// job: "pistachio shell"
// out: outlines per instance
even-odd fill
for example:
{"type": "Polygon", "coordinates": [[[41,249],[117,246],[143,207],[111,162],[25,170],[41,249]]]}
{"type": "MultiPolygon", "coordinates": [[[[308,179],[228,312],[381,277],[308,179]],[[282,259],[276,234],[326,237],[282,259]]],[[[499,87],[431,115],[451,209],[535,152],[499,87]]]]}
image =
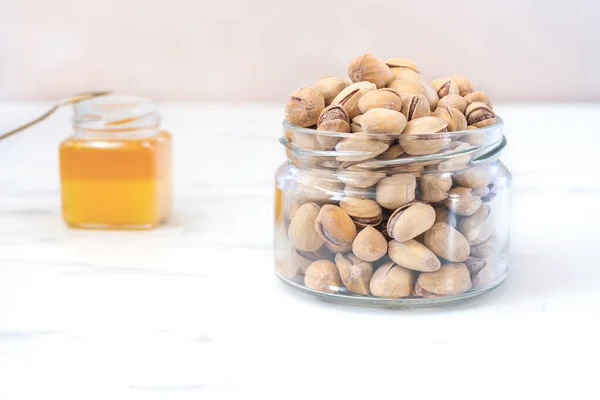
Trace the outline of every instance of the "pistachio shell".
{"type": "Polygon", "coordinates": [[[346,212],[352,219],[357,226],[364,227],[371,225],[377,225],[381,223],[383,216],[381,207],[378,203],[370,199],[352,198],[344,198],[340,203],[340,208],[346,212]]]}
{"type": "Polygon", "coordinates": [[[297,251],[293,251],[292,256],[292,263],[298,267],[298,273],[304,275],[309,265],[314,261],[318,260],[317,256],[313,253],[307,253],[315,257],[314,259],[305,257],[306,253],[301,254],[297,251]]]}
{"type": "Polygon", "coordinates": [[[419,181],[420,185],[420,198],[425,201],[433,203],[445,200],[448,196],[448,192],[451,188],[452,184],[452,179],[450,174],[428,173],[420,177],[419,181]]]}
{"type": "Polygon", "coordinates": [[[413,61],[405,58],[390,58],[385,61],[385,63],[391,68],[406,68],[418,73],[420,72],[418,65],[413,61]]]}
{"type": "Polygon", "coordinates": [[[315,88],[323,95],[326,106],[330,105],[333,100],[342,90],[348,86],[348,82],[341,78],[333,76],[325,76],[316,81],[315,88]]]}
{"type": "Polygon", "coordinates": [[[464,263],[467,267],[471,276],[472,277],[473,277],[479,273],[486,266],[487,262],[486,260],[473,257],[469,257],[464,263]]]}
{"type": "Polygon", "coordinates": [[[446,199],[444,203],[449,210],[461,216],[468,216],[474,214],[480,207],[482,203],[481,198],[473,194],[472,189],[463,187],[457,187],[450,190],[448,199],[446,199]]]}
{"type": "Polygon", "coordinates": [[[391,72],[389,67],[382,61],[374,55],[367,53],[352,60],[348,68],[348,74],[353,82],[361,82],[366,81],[374,83],[379,88],[385,87],[391,78],[391,72]]]}
{"type": "MultiPolygon", "coordinates": [[[[319,126],[317,130],[320,131],[332,132],[349,133],[350,131],[350,125],[346,121],[338,119],[324,122],[319,126]]],[[[320,147],[325,150],[329,150],[333,149],[340,139],[340,137],[327,135],[323,134],[318,134],[320,135],[315,135],[317,141],[320,147]]]]}
{"type": "Polygon", "coordinates": [[[482,187],[481,187],[473,189],[473,194],[479,196],[483,198],[483,197],[487,196],[490,192],[489,188],[488,186],[484,186],[482,187]]]}
{"type": "Polygon", "coordinates": [[[333,293],[338,292],[342,284],[337,267],[334,263],[328,260],[320,260],[311,263],[306,272],[304,282],[306,287],[319,291],[333,293]]]}
{"type": "Polygon", "coordinates": [[[414,274],[409,270],[401,267],[392,262],[388,262],[380,266],[373,275],[370,282],[370,290],[373,295],[377,297],[396,299],[411,296],[414,285],[414,274]]]}
{"type": "Polygon", "coordinates": [[[421,74],[411,69],[407,68],[391,68],[391,78],[390,82],[392,82],[396,80],[407,79],[419,80],[423,80],[423,78],[421,74]]]}
{"type": "Polygon", "coordinates": [[[420,94],[421,95],[408,95],[402,99],[402,107],[401,111],[404,115],[408,121],[419,118],[431,115],[430,104],[425,96],[420,94]]]}
{"type": "Polygon", "coordinates": [[[473,88],[471,83],[469,80],[462,76],[451,76],[451,78],[457,85],[459,89],[459,92],[460,96],[465,96],[473,92],[473,88]]]}
{"type": "Polygon", "coordinates": [[[471,256],[477,258],[484,259],[494,255],[498,254],[503,248],[495,237],[492,236],[484,242],[471,247],[471,256]]]}
{"type": "Polygon", "coordinates": [[[364,130],[362,127],[361,120],[362,122],[362,114],[356,116],[352,119],[351,126],[351,130],[353,133],[360,132],[364,132],[364,130]]]}
{"type": "Polygon", "coordinates": [[[412,239],[425,232],[432,227],[435,221],[436,215],[434,208],[426,203],[414,202],[402,206],[395,210],[389,219],[387,229],[391,237],[399,242],[403,242],[412,239]]]}
{"type": "Polygon", "coordinates": [[[389,148],[389,145],[381,141],[363,136],[356,135],[356,136],[349,138],[345,138],[339,141],[335,147],[336,150],[340,152],[361,152],[364,154],[352,155],[340,155],[335,158],[339,161],[365,161],[374,158],[378,156],[389,148]]]}
{"type": "Polygon", "coordinates": [[[461,263],[456,263],[454,264],[446,264],[436,271],[424,273],[420,274],[417,282],[420,287],[426,291],[438,295],[454,295],[464,293],[472,287],[472,283],[470,277],[469,272],[465,264],[461,263]]]}
{"type": "Polygon", "coordinates": [[[383,235],[376,229],[371,226],[367,226],[358,233],[352,245],[352,250],[355,256],[365,261],[371,262],[376,261],[383,257],[387,252],[387,243],[383,235]]]}
{"type": "Polygon", "coordinates": [[[442,108],[438,107],[434,113],[434,116],[444,120],[448,125],[448,131],[452,132],[465,130],[467,126],[467,122],[465,116],[458,110],[452,107],[448,108],[442,108]]]}
{"type": "Polygon", "coordinates": [[[378,160],[390,160],[398,158],[402,153],[403,155],[403,150],[399,144],[398,144],[390,146],[385,152],[384,152],[377,157],[378,160]]]}
{"type": "Polygon", "coordinates": [[[425,272],[434,271],[440,268],[441,262],[430,249],[413,239],[403,242],[399,242],[395,240],[391,240],[388,244],[388,252],[391,259],[399,265],[405,268],[417,271],[425,272]]]}
{"type": "Polygon", "coordinates": [[[465,237],[459,232],[446,223],[438,222],[433,225],[431,229],[426,232],[424,238],[426,246],[430,249],[438,256],[452,262],[463,262],[468,258],[470,251],[470,247],[465,237]]]}
{"type": "Polygon", "coordinates": [[[462,97],[456,94],[450,94],[439,100],[437,107],[440,108],[446,108],[444,109],[454,108],[458,110],[464,114],[466,110],[467,106],[467,101],[462,97]]]}
{"type": "Polygon", "coordinates": [[[437,106],[439,99],[434,89],[420,80],[410,79],[399,79],[391,82],[388,87],[398,92],[402,99],[411,95],[421,95],[425,96],[430,106],[430,111],[434,111],[437,106]]]}
{"type": "Polygon", "coordinates": [[[343,195],[346,198],[350,198],[369,199],[374,197],[374,190],[371,188],[363,188],[355,187],[351,185],[345,185],[343,195]]]}
{"type": "MultiPolygon", "coordinates": [[[[438,164],[438,170],[443,171],[454,171],[462,169],[467,166],[471,159],[471,154],[461,154],[457,155],[438,164]]],[[[456,147],[452,149],[452,152],[467,150],[472,147],[467,143],[461,143],[456,147]]]]}
{"type": "Polygon", "coordinates": [[[322,239],[327,243],[337,246],[346,246],[352,243],[357,233],[356,227],[350,216],[339,207],[332,205],[324,205],[319,212],[314,223],[314,228],[322,239]]]}
{"type": "Polygon", "coordinates": [[[491,108],[485,104],[480,102],[470,103],[465,112],[465,115],[467,119],[468,125],[473,125],[479,127],[483,127],[495,123],[495,115],[491,108]]]}
{"type": "Polygon", "coordinates": [[[465,217],[461,219],[458,225],[458,229],[465,237],[470,245],[477,245],[487,240],[491,236],[493,229],[493,222],[491,217],[491,208],[486,204],[482,204],[480,208],[475,213],[470,216],[465,217]]]}
{"type": "Polygon", "coordinates": [[[366,112],[361,119],[361,125],[365,132],[372,134],[395,135],[401,134],[407,124],[406,117],[398,111],[381,108],[373,108],[366,112]]]}
{"type": "Polygon", "coordinates": [[[374,185],[380,180],[386,176],[385,172],[365,171],[343,170],[339,171],[337,175],[339,180],[347,185],[359,188],[366,188],[370,187],[374,185]]]}
{"type": "Polygon", "coordinates": [[[489,185],[493,178],[493,172],[489,166],[484,164],[479,164],[481,165],[474,166],[455,173],[453,177],[454,180],[458,185],[475,189],[484,187],[489,185]]]}
{"type": "Polygon", "coordinates": [[[432,85],[434,89],[438,95],[440,99],[450,94],[454,94],[459,95],[459,90],[458,85],[449,77],[443,77],[445,78],[440,78],[433,81],[432,85]]]}
{"type": "Polygon", "coordinates": [[[361,113],[358,107],[358,103],[361,97],[367,92],[372,90],[376,90],[376,85],[370,82],[356,82],[346,87],[333,99],[332,104],[341,104],[347,110],[350,120],[361,113]]]}
{"type": "Polygon", "coordinates": [[[292,93],[291,97],[285,107],[285,113],[287,121],[295,125],[302,127],[309,127],[316,124],[319,116],[325,105],[324,99],[321,93],[315,89],[310,87],[303,87],[292,93]]]}
{"type": "Polygon", "coordinates": [[[334,244],[327,242],[326,241],[325,246],[326,248],[333,253],[345,253],[351,251],[352,247],[352,243],[346,243],[339,245],[334,244]]]}
{"type": "Polygon", "coordinates": [[[414,175],[410,174],[397,174],[383,179],[379,181],[376,187],[376,201],[383,207],[390,209],[395,209],[414,200],[415,199],[416,179],[414,175]]]}
{"type": "Polygon", "coordinates": [[[466,95],[464,97],[467,102],[467,106],[473,103],[483,103],[485,104],[492,109],[492,105],[487,94],[481,91],[476,91],[478,92],[473,92],[466,95]]]}
{"type": "Polygon", "coordinates": [[[436,216],[435,223],[441,222],[445,223],[449,225],[453,228],[456,229],[458,225],[459,218],[456,214],[452,213],[444,206],[436,207],[436,216]]]}
{"type": "Polygon", "coordinates": [[[400,111],[402,107],[402,101],[399,95],[393,91],[386,89],[380,89],[376,91],[371,91],[364,94],[359,101],[358,106],[360,111],[364,113],[372,109],[379,108],[389,109],[391,110],[400,111]]]}
{"type": "Polygon", "coordinates": [[[297,250],[313,252],[317,250],[323,245],[323,241],[314,227],[319,211],[319,207],[313,203],[306,203],[299,208],[292,219],[288,231],[288,237],[291,243],[297,250]]]}
{"type": "Polygon", "coordinates": [[[350,122],[349,118],[348,113],[345,109],[341,104],[334,104],[326,107],[323,110],[320,114],[317,122],[317,126],[321,126],[325,122],[337,120],[342,120],[348,123],[350,122]]]}
{"type": "Polygon", "coordinates": [[[430,298],[439,297],[439,296],[433,293],[429,292],[425,290],[420,286],[418,282],[414,284],[416,285],[415,286],[413,295],[416,297],[430,298]]]}
{"type": "Polygon", "coordinates": [[[338,253],[335,257],[335,263],[340,275],[342,282],[347,289],[352,292],[364,295],[369,295],[369,284],[373,274],[373,267],[372,263],[364,261],[351,254],[343,255],[345,254],[338,253]]]}
{"type": "Polygon", "coordinates": [[[406,127],[399,139],[400,144],[405,152],[410,155],[425,155],[437,153],[449,145],[451,139],[442,137],[444,136],[437,133],[447,132],[447,123],[440,118],[428,116],[414,119],[408,122],[406,127]],[[431,138],[424,138],[421,136],[430,136],[431,138]]]}

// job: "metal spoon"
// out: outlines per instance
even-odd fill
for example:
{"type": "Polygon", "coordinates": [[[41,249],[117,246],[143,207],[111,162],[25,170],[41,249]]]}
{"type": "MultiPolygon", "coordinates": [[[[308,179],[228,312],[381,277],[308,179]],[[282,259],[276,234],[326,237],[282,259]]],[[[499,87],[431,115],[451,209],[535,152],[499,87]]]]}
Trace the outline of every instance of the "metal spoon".
{"type": "Polygon", "coordinates": [[[31,121],[8,132],[4,133],[0,135],[0,141],[4,139],[30,127],[45,119],[51,115],[57,110],[63,106],[73,104],[96,97],[104,96],[113,92],[111,91],[92,91],[88,92],[84,92],[76,94],[70,97],[64,99],[57,103],[45,113],[37,118],[31,121]]]}

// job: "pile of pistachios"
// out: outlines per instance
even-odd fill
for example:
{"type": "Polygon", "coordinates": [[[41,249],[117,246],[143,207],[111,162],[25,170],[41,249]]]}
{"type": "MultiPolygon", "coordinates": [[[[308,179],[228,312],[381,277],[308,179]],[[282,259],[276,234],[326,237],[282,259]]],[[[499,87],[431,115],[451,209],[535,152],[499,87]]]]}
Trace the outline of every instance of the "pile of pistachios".
{"type": "Polygon", "coordinates": [[[489,202],[493,199],[494,168],[487,165],[467,166],[468,159],[453,158],[411,171],[409,166],[392,170],[365,170],[359,163],[368,160],[391,160],[408,156],[430,155],[468,145],[440,133],[473,130],[493,125],[497,120],[487,95],[474,89],[466,78],[459,76],[446,77],[427,82],[414,62],[401,58],[391,58],[384,62],[369,53],[351,60],[348,71],[352,83],[338,77],[320,78],[313,87],[304,87],[294,92],[285,108],[286,120],[294,126],[328,132],[353,133],[342,138],[330,135],[291,138],[305,148],[341,151],[364,150],[364,155],[338,156],[334,162],[336,172],[300,171],[297,181],[303,192],[285,200],[285,238],[293,250],[277,268],[287,278],[302,276],[305,287],[324,292],[336,292],[343,288],[355,294],[397,299],[404,297],[434,297],[460,294],[469,290],[498,248],[493,236],[494,222],[489,202]]]}

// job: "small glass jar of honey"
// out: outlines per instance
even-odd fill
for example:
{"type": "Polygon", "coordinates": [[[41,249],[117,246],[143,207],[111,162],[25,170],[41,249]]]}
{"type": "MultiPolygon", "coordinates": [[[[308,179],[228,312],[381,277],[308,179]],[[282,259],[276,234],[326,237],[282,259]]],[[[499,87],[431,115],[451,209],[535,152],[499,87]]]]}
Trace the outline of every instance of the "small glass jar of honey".
{"type": "Polygon", "coordinates": [[[128,96],[104,96],[74,104],[73,135],[62,142],[59,148],[62,207],[63,218],[69,226],[79,228],[124,229],[149,229],[157,226],[168,218],[172,209],[172,141],[170,133],[161,129],[159,113],[150,99],[128,96]]]}

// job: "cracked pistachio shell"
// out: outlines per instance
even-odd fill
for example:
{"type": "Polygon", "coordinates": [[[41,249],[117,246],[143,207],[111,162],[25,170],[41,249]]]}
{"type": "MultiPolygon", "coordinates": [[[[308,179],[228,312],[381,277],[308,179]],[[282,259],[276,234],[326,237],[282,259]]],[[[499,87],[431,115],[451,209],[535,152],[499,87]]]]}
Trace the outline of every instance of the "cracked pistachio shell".
{"type": "Polygon", "coordinates": [[[373,275],[370,282],[370,290],[373,295],[377,297],[396,299],[411,296],[414,285],[414,274],[409,270],[399,266],[393,262],[389,262],[380,266],[373,275]]]}
{"type": "Polygon", "coordinates": [[[434,113],[434,116],[444,120],[448,125],[448,131],[452,132],[465,130],[467,126],[467,122],[465,116],[460,111],[456,109],[451,107],[447,109],[438,107],[434,113]]]}
{"type": "Polygon", "coordinates": [[[357,234],[357,230],[353,221],[347,213],[337,206],[331,205],[324,205],[320,210],[314,223],[314,228],[322,239],[327,243],[337,246],[345,247],[352,243],[357,234]]]}
{"type": "Polygon", "coordinates": [[[316,124],[319,116],[325,105],[323,95],[315,89],[310,87],[303,87],[292,93],[290,99],[285,107],[285,113],[287,121],[295,125],[302,127],[309,127],[316,124]]]}
{"type": "Polygon", "coordinates": [[[440,78],[433,81],[432,85],[434,89],[438,95],[440,99],[448,95],[453,94],[459,95],[459,88],[457,84],[449,77],[443,77],[445,78],[440,78]]]}
{"type": "Polygon", "coordinates": [[[339,104],[334,104],[326,107],[323,110],[320,114],[317,123],[318,128],[324,123],[336,120],[342,120],[349,124],[350,120],[347,112],[343,106],[339,104]]]}
{"type": "Polygon", "coordinates": [[[384,152],[377,157],[378,160],[390,160],[398,158],[399,156],[403,154],[403,150],[399,144],[397,144],[389,147],[389,149],[384,152]]]}
{"type": "Polygon", "coordinates": [[[414,175],[410,174],[397,174],[384,178],[377,183],[376,188],[376,200],[382,207],[394,210],[401,206],[415,200],[416,183],[416,179],[414,175]]]}
{"type": "Polygon", "coordinates": [[[345,88],[348,86],[348,82],[341,78],[333,76],[325,76],[316,81],[315,88],[323,95],[324,99],[325,105],[330,105],[335,97],[345,88]]]}
{"type": "Polygon", "coordinates": [[[466,78],[462,76],[451,76],[451,78],[457,85],[459,89],[459,95],[461,96],[465,96],[473,92],[473,88],[471,82],[466,78]]]}
{"type": "Polygon", "coordinates": [[[425,232],[433,226],[436,216],[434,208],[428,204],[418,202],[414,202],[402,206],[394,211],[388,221],[387,229],[391,237],[400,243],[412,239],[425,232]]]}
{"type": "Polygon", "coordinates": [[[420,287],[426,291],[438,295],[454,295],[466,292],[468,290],[472,287],[472,284],[469,272],[465,264],[461,263],[445,264],[437,271],[424,273],[420,274],[417,282],[420,287]]]}
{"type": "Polygon", "coordinates": [[[366,171],[342,170],[338,172],[337,176],[340,181],[348,185],[358,188],[367,188],[373,186],[380,180],[386,176],[385,172],[366,171]]]}
{"type": "Polygon", "coordinates": [[[415,72],[419,73],[420,71],[419,67],[418,66],[414,61],[404,58],[400,58],[396,57],[397,58],[388,58],[385,62],[388,67],[393,68],[404,68],[412,70],[415,72]]]}
{"type": "Polygon", "coordinates": [[[480,102],[472,103],[466,108],[465,114],[467,119],[468,125],[476,126],[481,128],[495,123],[495,115],[491,108],[485,104],[480,102]]]}
{"type": "Polygon", "coordinates": [[[346,87],[333,99],[332,104],[341,104],[348,113],[350,119],[352,119],[361,113],[358,107],[359,99],[366,93],[373,90],[376,90],[376,85],[370,82],[356,82],[346,87]]]}
{"type": "Polygon", "coordinates": [[[469,257],[464,263],[467,267],[471,276],[472,277],[473,277],[479,273],[486,266],[487,262],[486,260],[473,257],[469,257]]]}
{"type": "Polygon", "coordinates": [[[452,186],[452,179],[450,174],[445,174],[427,173],[420,177],[419,182],[420,184],[421,194],[420,198],[425,201],[433,203],[445,200],[448,196],[448,192],[452,186]]]}
{"type": "Polygon", "coordinates": [[[439,133],[447,132],[447,123],[440,118],[428,116],[414,119],[408,122],[406,127],[399,139],[400,144],[405,152],[410,155],[427,155],[436,153],[447,147],[450,143],[452,139],[440,137],[439,133]],[[424,138],[419,136],[429,136],[432,138],[424,138]]]}
{"type": "Polygon", "coordinates": [[[306,203],[299,208],[292,219],[288,229],[288,237],[291,243],[297,250],[313,252],[319,249],[324,243],[319,234],[315,229],[316,220],[319,213],[319,206],[313,203],[306,203]]]}
{"type": "Polygon", "coordinates": [[[408,121],[419,118],[431,115],[430,107],[429,103],[424,95],[409,95],[404,97],[402,101],[402,107],[401,111],[404,115],[408,121]]]}
{"type": "Polygon", "coordinates": [[[310,264],[306,271],[304,282],[306,287],[319,291],[333,293],[338,292],[342,284],[337,267],[334,263],[328,260],[319,260],[310,264]]]}
{"type": "Polygon", "coordinates": [[[450,225],[452,228],[457,229],[459,217],[456,214],[452,213],[444,206],[440,206],[435,209],[436,215],[435,223],[442,222],[450,225]]]}
{"type": "Polygon", "coordinates": [[[466,238],[470,245],[477,245],[487,240],[491,236],[493,229],[493,221],[491,217],[491,208],[486,204],[482,204],[480,208],[475,213],[470,216],[465,217],[460,220],[458,224],[458,229],[466,238]]]}
{"type": "Polygon", "coordinates": [[[463,262],[468,258],[470,251],[470,247],[465,237],[458,231],[447,224],[442,222],[437,222],[425,234],[424,240],[426,246],[434,252],[438,256],[452,262],[463,262]]]}
{"type": "MultiPolygon", "coordinates": [[[[459,170],[465,168],[468,164],[471,158],[471,154],[460,154],[462,155],[457,155],[438,164],[438,170],[443,171],[454,171],[459,170]]],[[[461,143],[451,151],[460,151],[469,149],[471,146],[467,143],[461,143]]]]}
{"type": "Polygon", "coordinates": [[[493,175],[492,171],[486,164],[481,164],[476,166],[472,167],[459,171],[454,174],[454,180],[458,185],[474,189],[484,187],[489,185],[493,179],[493,175]]]}
{"type": "Polygon", "coordinates": [[[363,114],[372,109],[379,108],[401,111],[402,101],[399,95],[394,91],[387,89],[380,89],[376,91],[371,91],[364,94],[359,101],[358,105],[359,109],[363,114]]]}
{"type": "Polygon", "coordinates": [[[454,108],[458,110],[464,114],[466,110],[467,106],[466,100],[462,97],[453,93],[442,98],[438,103],[437,107],[440,108],[446,108],[444,109],[454,108]]]}
{"type": "Polygon", "coordinates": [[[340,203],[340,208],[346,212],[352,219],[357,226],[364,227],[371,225],[378,225],[382,222],[383,214],[381,206],[376,202],[374,200],[361,198],[344,198],[340,203]]]}
{"type": "Polygon", "coordinates": [[[386,255],[387,251],[387,242],[383,234],[371,226],[367,226],[358,233],[352,245],[352,250],[355,256],[365,261],[372,262],[376,261],[386,255]]]}
{"type": "Polygon", "coordinates": [[[371,82],[379,88],[385,87],[391,78],[391,70],[384,62],[372,54],[368,53],[357,57],[352,60],[348,68],[348,74],[353,82],[359,82],[366,81],[371,82]]]}
{"type": "Polygon", "coordinates": [[[475,213],[480,208],[482,201],[480,197],[473,194],[472,189],[464,187],[457,187],[450,190],[448,198],[446,199],[444,203],[449,210],[460,216],[469,216],[475,213]]]}
{"type": "Polygon", "coordinates": [[[481,91],[476,91],[478,92],[473,92],[468,94],[463,97],[467,101],[467,105],[471,105],[473,103],[482,103],[486,104],[491,110],[493,108],[491,103],[487,94],[481,91]]]}
{"type": "Polygon", "coordinates": [[[441,264],[440,261],[432,251],[424,245],[412,239],[404,242],[399,242],[395,240],[391,240],[388,245],[388,252],[390,257],[394,262],[403,267],[414,271],[427,272],[434,271],[440,268],[441,264]]]}
{"type": "Polygon", "coordinates": [[[361,124],[364,131],[371,134],[392,135],[400,135],[407,125],[406,117],[398,111],[381,108],[373,108],[362,115],[361,124]]]}
{"type": "Polygon", "coordinates": [[[401,99],[413,95],[421,95],[425,96],[428,101],[430,105],[430,110],[433,111],[437,105],[439,100],[437,95],[434,90],[425,84],[421,81],[416,80],[412,79],[403,79],[397,80],[391,82],[388,87],[400,93],[401,99]]]}
{"type": "Polygon", "coordinates": [[[369,284],[373,274],[373,267],[372,263],[364,261],[351,254],[345,254],[338,253],[335,257],[335,263],[340,275],[342,282],[347,289],[352,292],[364,295],[369,295],[369,284]]]}
{"type": "Polygon", "coordinates": [[[361,152],[365,154],[351,155],[342,155],[335,157],[339,161],[365,161],[374,158],[378,156],[389,148],[388,144],[376,139],[370,139],[369,137],[357,134],[350,138],[342,138],[335,147],[336,150],[340,152],[361,152]]]}
{"type": "Polygon", "coordinates": [[[351,124],[351,131],[354,133],[360,132],[364,132],[364,131],[361,123],[363,114],[360,114],[353,118],[351,124]]]}

